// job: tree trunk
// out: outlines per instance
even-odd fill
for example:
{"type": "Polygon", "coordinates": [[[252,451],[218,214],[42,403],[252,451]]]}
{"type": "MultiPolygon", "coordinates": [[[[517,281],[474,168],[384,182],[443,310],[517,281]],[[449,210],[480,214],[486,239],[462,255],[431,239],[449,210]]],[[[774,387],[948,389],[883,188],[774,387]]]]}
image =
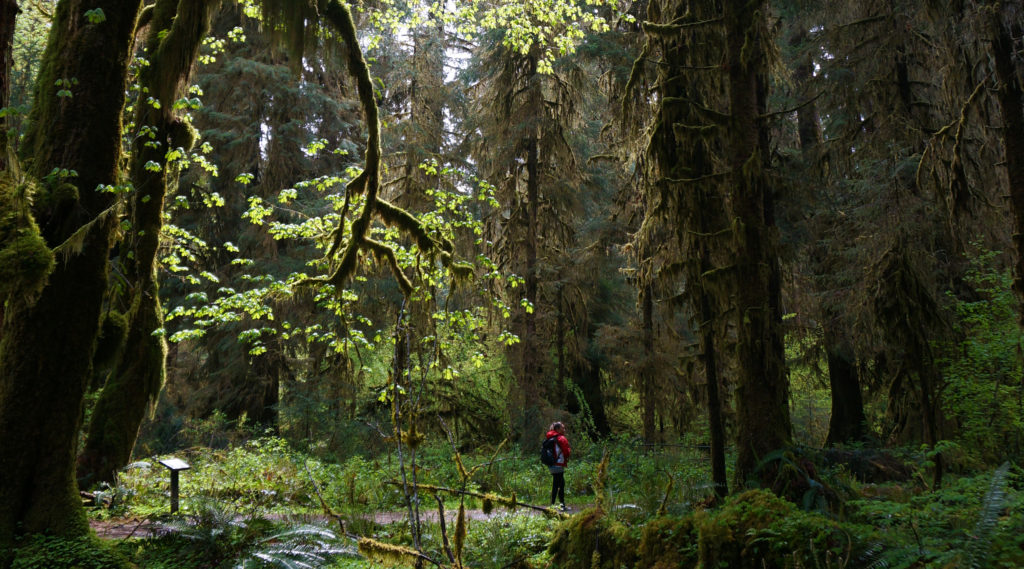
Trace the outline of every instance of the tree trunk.
{"type": "MultiPolygon", "coordinates": [[[[539,158],[539,138],[536,127],[532,127],[526,141],[526,231],[526,237],[523,244],[525,291],[526,300],[536,309],[539,301],[538,294],[539,287],[537,226],[539,213],[540,175],[539,158]]],[[[540,352],[537,334],[537,320],[535,310],[523,311],[520,341],[520,366],[519,374],[520,388],[524,394],[524,402],[527,409],[538,407],[543,399],[549,395],[547,387],[540,385],[540,352]]],[[[533,82],[536,75],[536,57],[529,57],[529,82],[533,82]]],[[[531,97],[539,97],[538,93],[531,93],[531,97]]]]}
{"type": "MultiPolygon", "coordinates": [[[[10,76],[13,60],[13,44],[15,29],[16,17],[20,10],[16,0],[0,0],[0,108],[8,107],[10,95],[10,76]]],[[[8,140],[7,119],[3,116],[0,120],[0,171],[7,170],[7,144],[8,140]]],[[[3,314],[2,302],[0,303],[0,318],[3,314]]]]}
{"type": "MultiPolygon", "coordinates": [[[[700,294],[701,318],[701,342],[705,372],[708,406],[708,414],[712,471],[712,479],[716,495],[720,500],[728,494],[728,484],[725,460],[725,432],[718,371],[715,336],[713,324],[715,318],[710,296],[703,290],[700,294]]],[[[708,261],[708,255],[705,250],[702,254],[702,265],[709,270],[711,265],[708,261]]]]}
{"type": "Polygon", "coordinates": [[[579,408],[585,412],[588,412],[593,423],[588,425],[588,435],[593,439],[606,437],[612,434],[605,409],[601,377],[601,363],[585,358],[579,362],[573,375],[578,389],[577,393],[582,395],[583,400],[579,402],[579,408]]]}
{"type": "Polygon", "coordinates": [[[654,368],[653,288],[648,282],[640,291],[642,316],[642,346],[644,359],[639,378],[640,384],[639,388],[642,418],[642,434],[644,442],[653,443],[657,437],[655,424],[656,414],[656,384],[653,372],[654,368]]]}
{"type": "Polygon", "coordinates": [[[413,30],[413,76],[410,87],[410,99],[411,115],[407,125],[405,150],[406,154],[404,193],[397,203],[418,213],[433,210],[433,200],[424,192],[437,177],[429,175],[419,166],[425,161],[438,156],[443,143],[444,124],[443,120],[444,58],[444,32],[437,15],[431,14],[428,20],[413,30]]]}
{"type": "Polygon", "coordinates": [[[825,340],[831,395],[831,413],[826,446],[834,446],[839,444],[861,442],[866,439],[867,433],[859,376],[851,346],[848,342],[839,340],[826,329],[825,340]]]}
{"type": "Polygon", "coordinates": [[[108,255],[117,218],[109,209],[114,201],[113,194],[97,191],[97,186],[116,184],[121,144],[121,121],[128,65],[140,1],[128,0],[114,4],[91,0],[58,3],[37,83],[35,101],[21,150],[33,176],[44,182],[36,201],[36,219],[50,247],[57,247],[82,228],[81,239],[58,264],[35,304],[9,299],[4,334],[0,348],[0,502],[0,552],[11,546],[16,533],[48,533],[66,536],[85,535],[89,531],[73,474],[82,415],[84,391],[91,375],[91,363],[107,281],[108,255]],[[104,21],[92,23],[85,13],[103,7],[104,21]],[[67,169],[69,176],[60,180],[60,169],[67,169]]]}
{"type": "MultiPolygon", "coordinates": [[[[991,44],[992,56],[995,63],[995,74],[998,81],[997,97],[999,101],[1003,120],[1002,135],[1006,168],[1008,177],[1008,187],[1014,222],[1013,239],[1017,249],[1014,288],[1020,298],[1024,298],[1024,98],[1014,60],[1014,40],[1012,31],[1006,28],[1006,22],[1011,20],[1003,14],[1002,10],[993,10],[991,17],[991,26],[993,37],[991,44]]],[[[997,6],[1002,7],[1003,2],[997,2],[997,6]]],[[[1015,30],[1019,36],[1021,30],[1015,30]]]]}
{"type": "Polygon", "coordinates": [[[565,303],[564,294],[564,287],[560,284],[558,288],[557,295],[558,309],[556,327],[556,352],[558,361],[555,390],[559,394],[558,401],[564,402],[565,385],[567,368],[565,360],[566,354],[566,316],[564,308],[565,303]]]}
{"type": "Polygon", "coordinates": [[[209,27],[210,16],[220,2],[201,0],[160,0],[155,6],[147,40],[147,53],[150,63],[141,73],[142,94],[136,104],[136,124],[139,129],[149,128],[156,133],[155,140],[141,133],[134,137],[132,176],[134,191],[131,207],[131,228],[125,248],[133,253],[125,260],[125,274],[133,287],[127,338],[120,363],[99,396],[77,474],[86,483],[113,482],[116,471],[128,464],[143,418],[156,402],[165,377],[166,341],[162,333],[163,325],[156,272],[156,259],[163,222],[163,208],[167,185],[167,170],[176,166],[167,163],[166,152],[176,148],[191,149],[192,143],[187,126],[175,117],[174,102],[182,95],[202,41],[209,27]],[[151,97],[159,101],[159,108],[146,101],[151,97]],[[150,169],[153,164],[159,165],[159,170],[150,169]]]}
{"type": "Polygon", "coordinates": [[[732,204],[737,226],[735,261],[737,314],[737,448],[736,479],[741,486],[753,475],[761,459],[770,452],[790,444],[791,430],[788,402],[788,385],[784,367],[780,302],[780,281],[774,224],[773,199],[765,171],[768,166],[768,130],[765,124],[767,81],[767,46],[769,42],[765,2],[725,2],[723,14],[726,42],[726,63],[731,119],[726,140],[728,164],[733,192],[732,204]]]}

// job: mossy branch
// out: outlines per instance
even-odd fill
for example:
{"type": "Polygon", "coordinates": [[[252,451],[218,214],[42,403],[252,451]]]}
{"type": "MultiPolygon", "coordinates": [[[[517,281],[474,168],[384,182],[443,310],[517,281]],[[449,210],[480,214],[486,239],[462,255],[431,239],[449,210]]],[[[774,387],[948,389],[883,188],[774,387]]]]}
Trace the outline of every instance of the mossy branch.
{"type": "Polygon", "coordinates": [[[439,248],[449,252],[454,248],[450,242],[440,242],[431,237],[419,220],[408,211],[394,205],[383,199],[378,199],[377,206],[377,213],[384,222],[411,234],[417,245],[423,251],[431,251],[439,248]]]}
{"type": "Polygon", "coordinates": [[[728,172],[721,172],[717,173],[712,173],[691,178],[674,178],[664,177],[657,180],[656,183],[687,184],[698,184],[719,179],[727,176],[728,172]]]}
{"type": "Polygon", "coordinates": [[[442,546],[445,553],[451,563],[456,563],[456,558],[453,553],[451,545],[448,538],[444,512],[444,501],[440,496],[435,494],[435,498],[438,505],[438,515],[439,525],[442,541],[442,546]]]}
{"type": "Polygon", "coordinates": [[[315,282],[326,282],[340,289],[356,270],[360,250],[370,250],[374,255],[387,261],[405,295],[411,294],[413,286],[399,266],[394,250],[389,245],[368,238],[372,218],[376,215],[387,224],[392,225],[411,235],[421,250],[425,252],[441,250],[441,262],[451,269],[457,280],[473,271],[452,261],[451,253],[455,246],[448,240],[431,236],[422,223],[411,214],[379,197],[380,183],[381,154],[379,110],[375,99],[372,79],[357,38],[356,29],[349,6],[337,0],[328,0],[322,15],[341,37],[348,49],[347,65],[349,73],[355,80],[368,131],[364,170],[346,185],[346,212],[349,196],[363,194],[365,201],[362,210],[351,226],[346,244],[344,220],[332,235],[332,243],[326,256],[331,259],[342,249],[340,262],[332,274],[324,278],[306,279],[298,284],[303,285],[315,282]]]}
{"type": "Polygon", "coordinates": [[[422,561],[428,562],[438,567],[442,567],[441,563],[411,548],[387,543],[364,537],[358,540],[358,549],[360,553],[370,559],[383,563],[396,564],[400,563],[410,565],[419,566],[422,561]]]}
{"type": "MultiPolygon", "coordinates": [[[[377,201],[381,155],[379,111],[374,95],[372,80],[357,37],[355,25],[349,7],[336,0],[327,3],[323,15],[342,38],[348,49],[347,65],[350,75],[356,80],[357,90],[368,131],[364,171],[347,185],[347,191],[365,193],[365,201],[363,209],[351,228],[352,233],[338,268],[326,281],[339,287],[352,276],[356,268],[359,248],[366,243],[366,238],[377,201]]],[[[331,251],[335,253],[343,237],[336,233],[331,251]]],[[[344,229],[339,226],[338,233],[344,229]]]]}
{"type": "MultiPolygon", "coordinates": [[[[569,515],[547,507],[539,506],[518,501],[515,495],[508,497],[490,493],[486,493],[426,484],[418,484],[416,487],[418,491],[434,494],[441,493],[446,493],[456,495],[475,497],[487,502],[501,505],[509,509],[513,509],[521,507],[540,512],[549,517],[562,518],[569,518],[569,515]]],[[[388,484],[399,486],[402,483],[395,481],[389,481],[388,484]]]]}
{"type": "Polygon", "coordinates": [[[629,116],[627,103],[631,100],[630,94],[635,89],[644,68],[643,64],[649,54],[651,47],[650,40],[645,42],[640,54],[633,62],[628,80],[624,87],[621,106],[621,114],[627,121],[629,116]]]}
{"type": "Polygon", "coordinates": [[[641,24],[642,28],[647,34],[652,35],[670,36],[678,33],[685,29],[700,27],[721,23],[724,19],[720,17],[697,21],[684,21],[688,15],[687,14],[669,23],[662,24],[646,21],[641,24]]]}
{"type": "Polygon", "coordinates": [[[700,115],[714,124],[720,126],[728,126],[731,118],[729,114],[720,112],[705,106],[692,99],[684,97],[665,97],[663,100],[663,105],[684,104],[688,105],[697,111],[700,115]]]}
{"type": "Polygon", "coordinates": [[[366,247],[370,249],[379,260],[386,261],[399,285],[403,292],[406,296],[411,295],[414,289],[413,285],[403,271],[400,265],[394,250],[386,244],[366,237],[364,240],[366,247]]]}
{"type": "Polygon", "coordinates": [[[667,474],[669,479],[664,492],[664,497],[658,509],[657,514],[658,517],[664,517],[667,513],[668,502],[674,486],[674,479],[671,474],[667,474]]]}

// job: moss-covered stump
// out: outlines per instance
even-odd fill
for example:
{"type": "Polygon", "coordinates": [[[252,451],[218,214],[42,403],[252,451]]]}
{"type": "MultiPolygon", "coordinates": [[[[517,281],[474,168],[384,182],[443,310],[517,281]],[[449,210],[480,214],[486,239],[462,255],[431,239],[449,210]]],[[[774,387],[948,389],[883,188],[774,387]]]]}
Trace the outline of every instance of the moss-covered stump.
{"type": "Polygon", "coordinates": [[[682,518],[660,518],[652,520],[643,527],[638,550],[637,568],[652,569],[671,569],[697,567],[698,558],[697,533],[693,515],[682,518]]]}
{"type": "Polygon", "coordinates": [[[844,566],[852,560],[864,559],[864,552],[856,536],[860,529],[850,526],[842,527],[836,522],[819,514],[801,511],[794,505],[765,490],[752,490],[728,499],[719,510],[699,512],[681,518],[665,517],[652,520],[640,528],[632,529],[608,517],[599,509],[586,510],[567,521],[556,531],[549,548],[551,569],[708,569],[726,567],[733,569],[785,569],[844,566]]]}
{"type": "Polygon", "coordinates": [[[731,498],[715,513],[698,513],[694,519],[698,534],[699,561],[701,567],[728,567],[732,569],[760,569],[832,566],[838,561],[857,557],[855,540],[835,522],[818,514],[800,511],[796,506],[764,490],[752,490],[731,498]]]}
{"type": "Polygon", "coordinates": [[[638,540],[626,526],[607,517],[602,509],[595,508],[580,513],[574,516],[557,529],[548,550],[551,555],[551,566],[563,569],[618,569],[622,567],[634,567],[637,559],[638,540]]]}

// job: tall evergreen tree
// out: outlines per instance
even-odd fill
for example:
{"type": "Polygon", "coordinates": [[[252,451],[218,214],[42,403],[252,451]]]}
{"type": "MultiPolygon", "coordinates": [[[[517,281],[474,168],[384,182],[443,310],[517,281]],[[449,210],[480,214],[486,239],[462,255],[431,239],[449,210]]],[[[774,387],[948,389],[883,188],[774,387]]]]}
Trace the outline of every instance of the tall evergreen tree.
{"type": "Polygon", "coordinates": [[[575,119],[579,83],[572,75],[542,74],[538,70],[541,54],[538,46],[523,55],[497,43],[496,34],[491,34],[490,43],[483,46],[478,65],[482,76],[476,86],[477,123],[471,125],[481,133],[472,153],[484,177],[496,185],[502,212],[489,222],[490,239],[494,241],[499,265],[521,277],[524,288],[514,329],[520,340],[509,352],[518,385],[512,401],[520,410],[518,431],[530,439],[543,419],[539,414],[545,401],[552,398],[556,386],[545,380],[545,338],[550,337],[541,326],[539,315],[548,312],[545,308],[552,300],[541,295],[542,282],[551,279],[545,273],[558,245],[571,239],[570,211],[577,205],[571,190],[580,178],[580,170],[573,152],[566,140],[567,122],[575,119]]]}
{"type": "MultiPolygon", "coordinates": [[[[693,2],[650,2],[645,30],[656,43],[665,65],[659,76],[661,110],[653,130],[648,152],[653,172],[647,184],[649,194],[643,235],[652,258],[656,249],[659,223],[677,226],[673,248],[659,253],[668,267],[679,266],[686,281],[689,307],[701,330],[701,348],[713,410],[712,419],[713,453],[720,458],[724,444],[718,397],[718,356],[731,332],[735,334],[737,456],[736,477],[742,483],[755,474],[760,459],[789,443],[788,384],[783,362],[777,232],[774,226],[774,192],[768,143],[767,104],[768,72],[773,46],[763,3],[742,5],[693,2]],[[724,52],[724,74],[718,76],[715,56],[724,52]],[[691,40],[691,34],[700,34],[701,41],[691,40]]],[[[715,477],[720,492],[724,492],[724,465],[718,460],[715,477]]]]}

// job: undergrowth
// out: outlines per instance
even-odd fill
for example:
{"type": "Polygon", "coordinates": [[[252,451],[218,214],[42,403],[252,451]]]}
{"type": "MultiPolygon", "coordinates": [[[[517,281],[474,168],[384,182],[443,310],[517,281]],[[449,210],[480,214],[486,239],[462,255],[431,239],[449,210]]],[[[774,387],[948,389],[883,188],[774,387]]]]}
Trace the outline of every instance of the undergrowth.
{"type": "MultiPolygon", "coordinates": [[[[928,455],[904,451],[910,479],[899,482],[863,482],[842,464],[819,464],[807,474],[840,498],[835,503],[800,500],[785,502],[760,489],[732,496],[723,506],[711,507],[706,458],[696,445],[646,447],[625,439],[599,444],[580,442],[568,472],[567,498],[576,515],[564,522],[521,508],[466,522],[462,560],[466,567],[615,567],[707,567],[726,562],[729,567],[937,567],[1024,567],[1024,512],[1021,471],[1009,464],[997,471],[948,477],[944,488],[930,489],[916,470],[929,468],[928,455]]],[[[166,516],[168,476],[155,457],[135,464],[121,474],[119,485],[103,490],[111,496],[93,510],[94,517],[149,516],[177,529],[160,538],[128,542],[118,549],[140,568],[271,566],[271,557],[252,556],[263,547],[278,547],[294,528],[285,523],[285,513],[321,521],[338,534],[335,541],[320,540],[324,561],[314,567],[370,567],[355,555],[355,535],[402,547],[414,547],[394,454],[355,455],[336,463],[299,451],[279,437],[261,437],[224,450],[195,449],[181,454],[193,467],[182,473],[182,514],[166,516]],[[342,532],[333,517],[323,517],[325,508],[346,523],[342,532]]],[[[484,448],[459,453],[465,470],[473,472],[464,485],[450,445],[427,443],[418,450],[418,483],[484,495],[515,496],[519,502],[546,506],[551,478],[530,451],[484,448]]],[[[444,538],[455,542],[458,493],[440,492],[447,514],[444,532],[436,522],[437,505],[432,492],[419,493],[421,552],[431,559],[448,564],[444,538]]],[[[489,510],[479,497],[466,497],[466,508],[489,510]]],[[[299,551],[308,544],[278,550],[299,551]]]]}

